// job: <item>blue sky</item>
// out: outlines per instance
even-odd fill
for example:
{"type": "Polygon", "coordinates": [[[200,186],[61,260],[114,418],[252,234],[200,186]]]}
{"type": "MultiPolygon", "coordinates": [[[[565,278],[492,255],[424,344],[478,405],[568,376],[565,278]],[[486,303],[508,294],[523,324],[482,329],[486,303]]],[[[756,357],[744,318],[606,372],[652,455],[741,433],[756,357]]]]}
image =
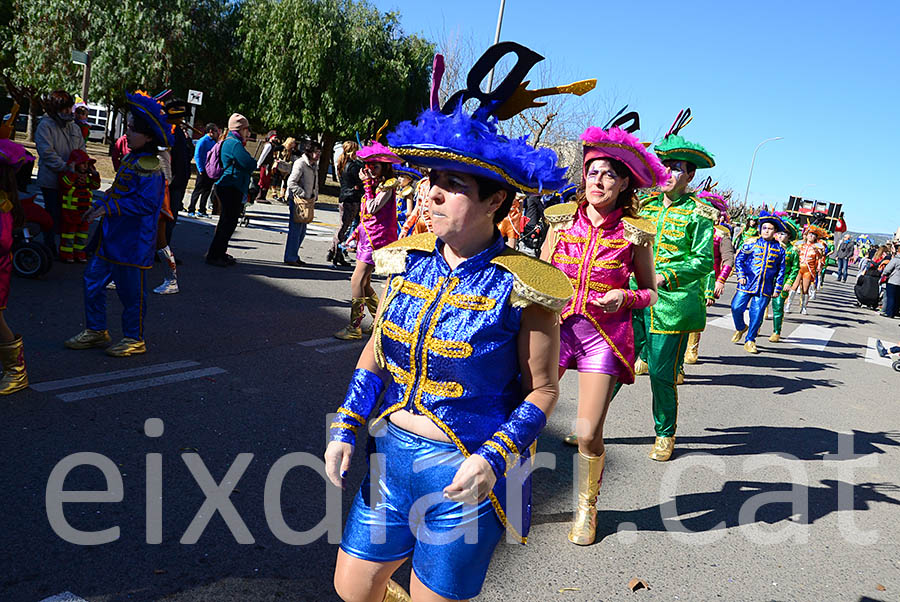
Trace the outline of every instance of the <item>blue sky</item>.
{"type": "MultiPolygon", "coordinates": [[[[752,203],[785,203],[790,194],[843,204],[850,230],[892,234],[900,225],[900,187],[886,175],[899,173],[893,152],[900,142],[900,3],[894,0],[842,2],[829,1],[679,2],[650,0],[622,2],[507,0],[501,38],[521,43],[537,51],[572,79],[598,78],[597,89],[589,94],[606,94],[639,111],[645,139],[667,129],[680,108],[690,106],[695,119],[681,134],[706,146],[716,156],[717,166],[706,173],[743,196],[754,149],[763,139],[781,135],[785,139],[766,143],[757,154],[749,196],[752,203]]],[[[487,47],[492,43],[500,0],[456,0],[440,3],[427,0],[373,0],[378,9],[399,11],[404,30],[434,40],[457,30],[487,47]]]]}

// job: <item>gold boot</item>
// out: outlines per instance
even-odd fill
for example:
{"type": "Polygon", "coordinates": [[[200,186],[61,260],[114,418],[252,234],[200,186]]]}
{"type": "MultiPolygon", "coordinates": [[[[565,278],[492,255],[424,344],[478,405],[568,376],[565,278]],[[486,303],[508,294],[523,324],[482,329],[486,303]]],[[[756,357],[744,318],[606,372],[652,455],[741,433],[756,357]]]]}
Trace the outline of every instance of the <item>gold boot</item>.
{"type": "Polygon", "coordinates": [[[769,341],[775,343],[779,342],[781,337],[779,333],[774,333],[769,337],[769,341]]]}
{"type": "Polygon", "coordinates": [[[573,432],[565,436],[563,440],[564,444],[577,447],[578,443],[577,433],[573,432]]]}
{"type": "Polygon", "coordinates": [[[685,380],[685,373],[683,367],[682,368],[681,367],[676,375],[675,384],[678,385],[683,385],[685,380]]]}
{"type": "Polygon", "coordinates": [[[747,341],[744,345],[744,349],[749,353],[754,354],[758,354],[759,352],[755,342],[753,341],[747,341]]]}
{"type": "Polygon", "coordinates": [[[65,347],[72,349],[86,349],[96,347],[102,347],[107,345],[111,339],[108,330],[98,330],[86,329],[74,336],[64,342],[65,347]]]}
{"type": "Polygon", "coordinates": [[[389,580],[387,586],[386,592],[382,602],[411,602],[411,597],[402,587],[393,580],[389,580]]]}
{"type": "Polygon", "coordinates": [[[0,395],[7,395],[28,387],[28,380],[24,357],[24,350],[23,341],[20,335],[16,335],[14,340],[9,343],[0,345],[0,364],[2,362],[3,374],[2,380],[0,380],[0,395]]]}
{"type": "Polygon", "coordinates": [[[648,364],[638,357],[634,366],[635,375],[644,375],[649,373],[649,368],[648,364]]]}
{"type": "Polygon", "coordinates": [[[689,364],[696,364],[699,356],[699,352],[700,332],[691,332],[688,339],[688,343],[684,358],[684,363],[689,364]]]}
{"type": "Polygon", "coordinates": [[[674,436],[668,437],[661,437],[657,436],[655,442],[654,446],[649,456],[651,459],[662,462],[669,461],[674,450],[675,438],[674,436]]]}
{"type": "Polygon", "coordinates": [[[128,337],[124,337],[123,339],[114,345],[106,349],[106,354],[113,357],[127,357],[133,355],[142,354],[146,352],[146,345],[144,341],[135,339],[128,337]]]}
{"type": "Polygon", "coordinates": [[[366,326],[362,326],[361,329],[362,334],[369,335],[372,333],[378,308],[379,300],[377,293],[364,298],[365,302],[365,306],[374,322],[366,326]]]}
{"type": "Polygon", "coordinates": [[[362,330],[360,326],[365,312],[365,298],[353,298],[351,301],[351,308],[350,323],[343,329],[334,334],[334,337],[343,340],[358,340],[362,339],[362,330]]]}
{"type": "Polygon", "coordinates": [[[577,465],[577,480],[579,491],[575,517],[568,535],[569,541],[577,545],[589,545],[594,542],[596,530],[596,500],[602,481],[602,474],[605,462],[605,452],[600,456],[586,456],[579,451],[577,465]]]}
{"type": "Polygon", "coordinates": [[[739,343],[748,329],[748,326],[742,329],[735,332],[732,337],[731,342],[734,343],[739,343]]]}

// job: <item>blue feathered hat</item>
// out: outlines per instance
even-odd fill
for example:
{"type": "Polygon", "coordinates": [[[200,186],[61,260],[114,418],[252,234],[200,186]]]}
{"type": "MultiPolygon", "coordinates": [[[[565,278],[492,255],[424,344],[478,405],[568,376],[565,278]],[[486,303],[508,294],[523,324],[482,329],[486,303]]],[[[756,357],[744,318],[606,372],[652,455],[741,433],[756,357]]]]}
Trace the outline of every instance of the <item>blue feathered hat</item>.
{"type": "Polygon", "coordinates": [[[141,120],[150,126],[158,143],[163,146],[171,146],[174,141],[173,135],[174,127],[166,122],[166,110],[163,103],[142,90],[137,90],[132,94],[126,94],[128,107],[134,117],[141,120]]]}
{"type": "Polygon", "coordinates": [[[509,138],[498,132],[497,120],[510,118],[525,109],[545,104],[534,100],[539,97],[565,93],[584,94],[595,86],[597,80],[588,80],[565,86],[530,91],[524,78],[532,66],[544,59],[540,55],[514,42],[503,42],[490,48],[476,63],[468,75],[467,82],[480,82],[487,73],[504,56],[514,52],[518,63],[490,94],[477,89],[460,90],[451,96],[440,111],[435,104],[442,71],[433,71],[431,108],[422,112],[416,122],[408,121],[399,124],[387,137],[388,144],[394,152],[412,164],[458,171],[498,182],[524,192],[535,194],[557,190],[566,184],[566,169],[558,166],[556,152],[547,148],[536,148],[527,143],[527,137],[509,138]],[[471,116],[464,110],[464,102],[476,98],[481,104],[471,116]]]}
{"type": "Polygon", "coordinates": [[[417,170],[411,167],[400,165],[394,165],[393,168],[395,175],[404,175],[410,178],[414,181],[420,180],[423,176],[423,174],[417,170]]]}
{"type": "Polygon", "coordinates": [[[760,211],[758,218],[758,224],[760,228],[767,223],[772,224],[775,228],[777,233],[787,231],[784,223],[779,216],[776,215],[767,211],[760,211]]]}

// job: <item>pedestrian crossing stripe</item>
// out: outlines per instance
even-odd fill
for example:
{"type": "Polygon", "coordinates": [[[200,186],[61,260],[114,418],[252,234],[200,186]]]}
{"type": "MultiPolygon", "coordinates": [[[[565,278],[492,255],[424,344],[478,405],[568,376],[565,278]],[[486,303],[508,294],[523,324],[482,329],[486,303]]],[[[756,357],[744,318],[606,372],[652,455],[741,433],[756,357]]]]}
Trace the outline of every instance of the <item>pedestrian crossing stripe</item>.
{"type": "Polygon", "coordinates": [[[889,358],[883,358],[878,354],[876,346],[877,339],[873,337],[868,337],[866,353],[863,359],[867,362],[889,367],[892,367],[893,361],[889,358]]]}

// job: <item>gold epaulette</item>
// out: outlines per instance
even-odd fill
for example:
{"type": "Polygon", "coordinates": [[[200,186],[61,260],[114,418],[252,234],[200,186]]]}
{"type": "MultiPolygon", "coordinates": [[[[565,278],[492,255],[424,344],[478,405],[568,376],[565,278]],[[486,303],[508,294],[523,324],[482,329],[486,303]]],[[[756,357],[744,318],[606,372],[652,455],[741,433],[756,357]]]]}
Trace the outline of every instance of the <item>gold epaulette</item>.
{"type": "Polygon", "coordinates": [[[378,185],[377,190],[379,192],[386,190],[394,190],[398,189],[401,183],[398,178],[391,178],[384,181],[378,185]]]}
{"type": "Polygon", "coordinates": [[[693,212],[695,215],[709,219],[714,222],[718,219],[719,212],[712,206],[694,197],[695,203],[695,207],[693,212]]]}
{"type": "Polygon", "coordinates": [[[150,155],[140,157],[134,164],[135,169],[149,174],[157,171],[161,169],[160,162],[156,156],[150,155]]]}
{"type": "Polygon", "coordinates": [[[578,204],[574,202],[567,202],[551,206],[544,211],[544,217],[551,226],[559,227],[567,222],[573,222],[578,208],[578,204]]]}
{"type": "Polygon", "coordinates": [[[726,236],[731,237],[731,232],[725,225],[721,224],[715,224],[715,229],[719,231],[722,235],[726,236]]]}
{"type": "Polygon", "coordinates": [[[564,308],[574,294],[573,286],[563,272],[547,263],[511,249],[506,249],[490,262],[501,267],[511,273],[515,278],[510,301],[514,307],[525,307],[534,303],[558,313],[564,308]]]}
{"type": "Polygon", "coordinates": [[[429,253],[435,250],[437,238],[435,234],[426,232],[402,238],[374,251],[373,256],[375,263],[375,273],[381,275],[389,275],[405,273],[406,268],[406,259],[408,251],[416,251],[429,253]]]}
{"type": "Polygon", "coordinates": [[[649,220],[641,218],[623,217],[622,220],[624,227],[624,238],[636,246],[652,246],[656,236],[656,228],[653,222],[649,220]]]}

